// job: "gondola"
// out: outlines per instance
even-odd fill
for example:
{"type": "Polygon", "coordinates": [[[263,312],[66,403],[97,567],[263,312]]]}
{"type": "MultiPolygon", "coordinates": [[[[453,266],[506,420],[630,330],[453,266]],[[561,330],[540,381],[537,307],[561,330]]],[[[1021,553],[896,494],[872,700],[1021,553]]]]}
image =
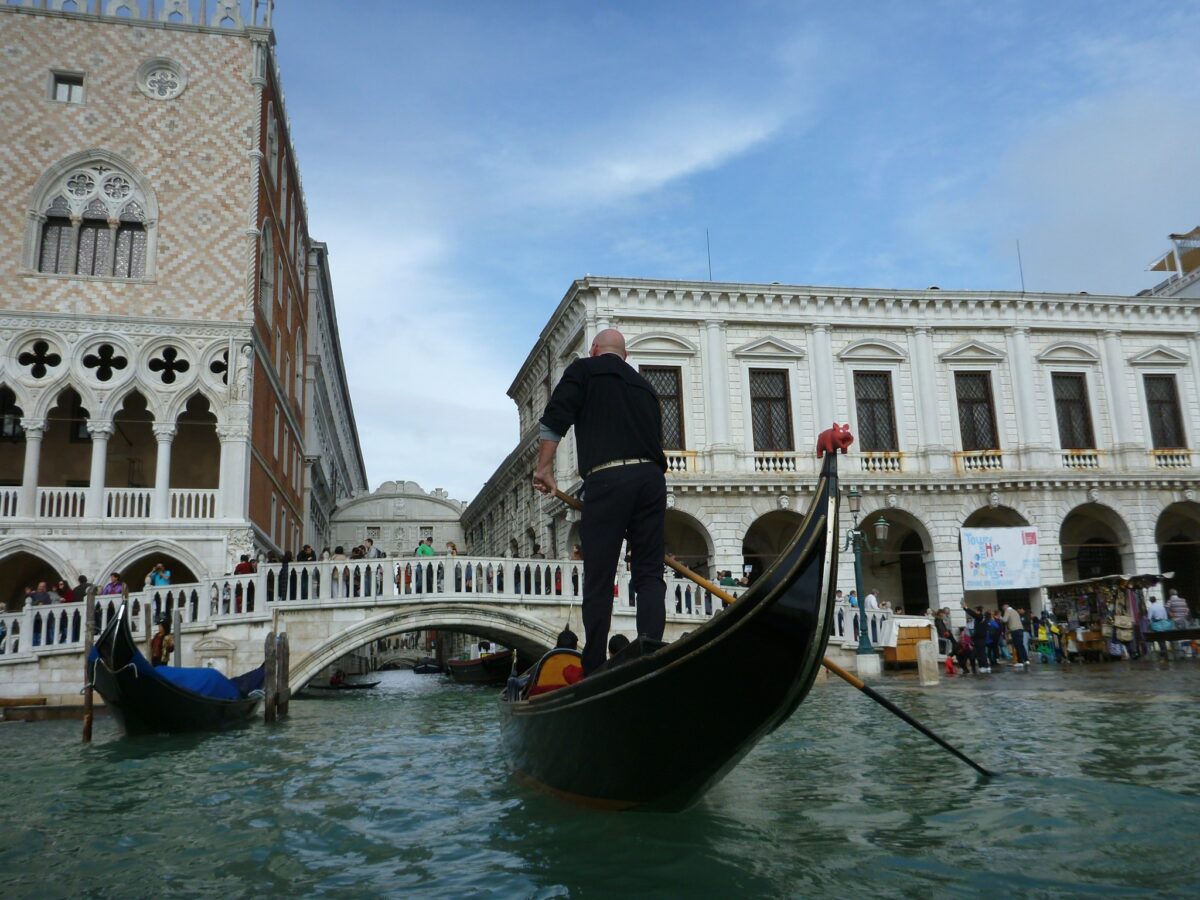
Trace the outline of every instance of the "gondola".
{"type": "Polygon", "coordinates": [[[440,674],[444,673],[445,669],[433,659],[427,657],[422,659],[412,666],[412,671],[416,674],[440,674]]]}
{"type": "Polygon", "coordinates": [[[245,722],[251,718],[263,696],[264,670],[262,666],[231,680],[214,669],[204,668],[154,667],[139,651],[130,630],[126,606],[122,606],[97,639],[88,657],[88,670],[91,681],[128,735],[153,733],[222,730],[245,722]]]}
{"type": "Polygon", "coordinates": [[[737,601],[680,640],[657,648],[640,639],[630,644],[628,661],[612,660],[585,679],[538,694],[540,668],[575,651],[551,651],[523,679],[511,679],[500,700],[502,740],[513,771],[521,779],[578,803],[612,809],[641,808],[679,811],[693,804],[764,737],[788,718],[805,698],[819,669],[831,627],[838,549],[836,455],[827,455],[811,507],[791,544],[737,601]]]}
{"type": "Polygon", "coordinates": [[[512,669],[512,654],[508,652],[491,654],[470,660],[448,660],[447,665],[448,673],[455,682],[461,684],[486,685],[504,684],[512,669]]]}
{"type": "Polygon", "coordinates": [[[368,682],[345,682],[336,685],[332,684],[308,684],[306,690],[329,691],[343,691],[373,689],[381,683],[379,680],[368,682]]]}

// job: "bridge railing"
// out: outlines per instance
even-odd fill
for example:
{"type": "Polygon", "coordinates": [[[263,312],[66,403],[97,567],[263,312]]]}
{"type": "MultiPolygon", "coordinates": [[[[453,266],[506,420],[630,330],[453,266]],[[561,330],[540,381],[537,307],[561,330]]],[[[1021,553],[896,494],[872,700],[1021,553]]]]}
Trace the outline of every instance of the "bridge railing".
{"type": "MultiPolygon", "coordinates": [[[[144,638],[145,608],[150,607],[152,618],[179,613],[185,630],[196,631],[242,621],[268,621],[277,609],[452,601],[501,603],[582,603],[583,569],[580,561],[441,556],[328,561],[261,565],[255,573],[221,576],[194,583],[147,588],[129,595],[131,627],[135,634],[144,638]]],[[[22,610],[0,614],[0,665],[48,653],[81,651],[83,647],[83,604],[78,602],[51,606],[27,606],[22,610]]],[[[721,602],[687,580],[667,578],[667,617],[674,620],[702,621],[720,610],[721,602]]],[[[630,613],[635,607],[628,573],[620,570],[613,585],[614,612],[630,613]]],[[[119,595],[98,595],[95,599],[95,625],[99,631],[114,618],[122,600],[119,595]]]]}

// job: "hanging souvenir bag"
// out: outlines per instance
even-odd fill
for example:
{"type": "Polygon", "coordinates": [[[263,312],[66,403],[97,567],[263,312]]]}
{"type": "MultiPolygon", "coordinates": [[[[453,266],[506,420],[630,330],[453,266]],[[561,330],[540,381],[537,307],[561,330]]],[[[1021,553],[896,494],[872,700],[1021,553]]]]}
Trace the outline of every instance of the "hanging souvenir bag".
{"type": "Polygon", "coordinates": [[[1164,632],[1174,630],[1174,624],[1168,619],[1159,619],[1151,622],[1151,630],[1155,632],[1164,632]]]}

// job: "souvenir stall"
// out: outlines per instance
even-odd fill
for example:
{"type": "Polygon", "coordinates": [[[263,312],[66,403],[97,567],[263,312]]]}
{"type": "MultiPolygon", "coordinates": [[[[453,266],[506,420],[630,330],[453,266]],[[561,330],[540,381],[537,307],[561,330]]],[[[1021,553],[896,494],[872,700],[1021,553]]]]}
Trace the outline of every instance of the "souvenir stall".
{"type": "Polygon", "coordinates": [[[1059,632],[1051,638],[1068,659],[1078,654],[1086,659],[1098,659],[1139,656],[1144,648],[1143,622],[1146,617],[1147,599],[1161,579],[1159,575],[1114,575],[1044,587],[1046,598],[1044,609],[1051,612],[1059,632]]]}

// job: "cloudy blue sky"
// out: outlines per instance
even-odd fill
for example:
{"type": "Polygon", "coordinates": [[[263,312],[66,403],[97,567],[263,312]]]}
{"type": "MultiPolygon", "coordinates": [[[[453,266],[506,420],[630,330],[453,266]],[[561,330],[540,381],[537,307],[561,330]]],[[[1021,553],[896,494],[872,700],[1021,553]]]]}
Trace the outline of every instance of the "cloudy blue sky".
{"type": "Polygon", "coordinates": [[[1198,78],[1199,17],[1195,3],[943,2],[846,4],[803,2],[401,2],[397,0],[281,0],[276,16],[278,49],[314,236],[329,243],[344,350],[370,482],[407,478],[469,500],[517,441],[517,416],[504,391],[571,280],[586,274],[705,279],[705,228],[711,232],[713,277],[718,280],[906,288],[1018,289],[1015,242],[1020,239],[1027,289],[1133,293],[1157,281],[1144,265],[1166,249],[1166,234],[1200,225],[1198,78]]]}

